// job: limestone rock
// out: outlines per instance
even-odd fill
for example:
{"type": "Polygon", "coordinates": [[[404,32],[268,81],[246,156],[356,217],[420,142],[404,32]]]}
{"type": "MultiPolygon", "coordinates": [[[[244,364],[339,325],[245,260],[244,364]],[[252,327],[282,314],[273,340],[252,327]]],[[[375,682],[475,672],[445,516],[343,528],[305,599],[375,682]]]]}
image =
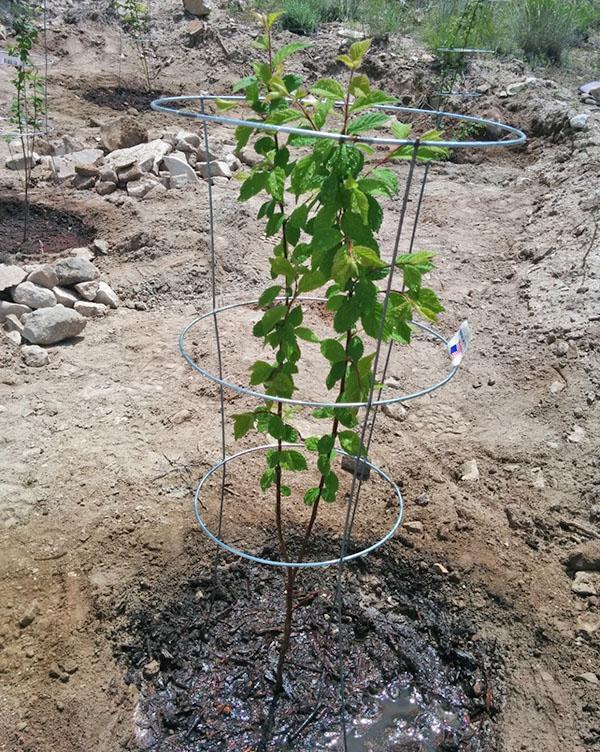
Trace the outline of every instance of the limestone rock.
{"type": "Polygon", "coordinates": [[[24,345],[21,351],[25,365],[32,367],[42,367],[48,364],[49,358],[47,351],[37,345],[24,345]]]}
{"type": "Polygon", "coordinates": [[[72,186],[77,190],[90,190],[95,187],[96,179],[97,178],[88,176],[80,175],[76,174],[72,182],[72,186]]]}
{"type": "Polygon", "coordinates": [[[142,172],[158,172],[158,166],[164,157],[172,151],[172,145],[161,139],[157,139],[152,141],[128,148],[117,150],[107,155],[105,159],[105,165],[117,171],[130,166],[137,162],[142,172]]]}
{"type": "Polygon", "coordinates": [[[34,153],[25,155],[21,152],[10,157],[6,160],[5,167],[10,170],[24,170],[27,164],[28,169],[32,169],[38,162],[40,158],[34,151],[34,153]]]}
{"type": "Polygon", "coordinates": [[[24,327],[20,319],[14,314],[10,314],[5,318],[4,326],[6,331],[17,331],[20,335],[22,332],[24,327]]]}
{"type": "Polygon", "coordinates": [[[75,170],[76,174],[86,177],[91,177],[98,178],[100,173],[100,168],[96,165],[92,163],[83,163],[75,165],[75,170]]]}
{"type": "Polygon", "coordinates": [[[167,188],[162,182],[157,182],[144,197],[145,200],[147,200],[165,193],[167,192],[167,188]]]}
{"type": "Polygon", "coordinates": [[[73,308],[74,304],[78,301],[78,297],[69,290],[59,286],[53,287],[53,292],[56,298],[58,303],[64,306],[69,308],[73,308]]]}
{"type": "Polygon", "coordinates": [[[135,163],[129,167],[121,169],[117,172],[118,178],[118,182],[121,184],[128,184],[126,183],[137,181],[141,179],[144,173],[142,171],[139,164],[135,163]]]}
{"type": "Polygon", "coordinates": [[[127,184],[127,193],[134,198],[143,198],[155,185],[159,184],[157,180],[148,176],[147,176],[139,180],[131,182],[127,184]]]}
{"type": "Polygon", "coordinates": [[[16,286],[25,280],[28,274],[24,270],[17,266],[4,264],[0,264],[0,291],[16,286]]]}
{"type": "Polygon", "coordinates": [[[9,331],[3,333],[6,340],[7,340],[12,344],[16,346],[20,346],[22,341],[22,337],[20,333],[16,331],[9,331]]]}
{"type": "Polygon", "coordinates": [[[102,166],[99,171],[99,177],[101,181],[105,182],[118,183],[118,178],[116,170],[109,166],[102,166]]]}
{"type": "Polygon", "coordinates": [[[108,255],[109,251],[109,245],[107,241],[102,239],[94,239],[93,244],[94,253],[101,255],[108,255]]]}
{"type": "Polygon", "coordinates": [[[99,282],[94,280],[95,281],[82,282],[74,285],[74,288],[77,293],[82,299],[90,302],[94,301],[98,292],[99,286],[99,282]]]}
{"type": "Polygon", "coordinates": [[[600,584],[599,580],[600,576],[590,572],[579,571],[576,574],[571,586],[571,590],[578,595],[589,596],[593,596],[597,595],[600,584]]]}
{"type": "Polygon", "coordinates": [[[99,275],[99,271],[91,262],[84,258],[74,257],[59,261],[55,266],[55,270],[58,278],[58,282],[60,286],[68,286],[97,279],[99,275]]]}
{"type": "Polygon", "coordinates": [[[193,15],[200,17],[208,16],[213,8],[210,0],[183,0],[184,7],[187,12],[193,15]]]}
{"type": "Polygon", "coordinates": [[[176,136],[175,148],[179,151],[186,153],[197,152],[201,145],[202,141],[200,136],[194,133],[185,131],[179,131],[176,136]]]}
{"type": "Polygon", "coordinates": [[[412,533],[421,534],[424,530],[423,523],[419,521],[408,521],[403,523],[403,528],[407,530],[408,532],[412,533]]]}
{"type": "Polygon", "coordinates": [[[464,462],[461,468],[460,475],[460,480],[467,482],[478,482],[480,478],[479,470],[475,459],[464,462]]]}
{"type": "Polygon", "coordinates": [[[12,295],[14,302],[28,306],[33,309],[37,309],[55,306],[57,302],[55,297],[51,290],[28,281],[24,281],[12,290],[12,295]]]}
{"type": "Polygon", "coordinates": [[[99,303],[84,301],[78,301],[74,306],[75,312],[86,318],[96,318],[104,316],[108,311],[107,306],[99,303]]]}
{"type": "Polygon", "coordinates": [[[242,167],[241,162],[235,154],[229,152],[224,158],[225,163],[227,164],[232,172],[235,172],[242,167]]]}
{"type": "Polygon", "coordinates": [[[6,320],[7,316],[11,315],[15,315],[20,319],[23,315],[32,311],[32,310],[29,306],[15,303],[10,301],[0,300],[0,323],[6,320]]]}
{"type": "Polygon", "coordinates": [[[586,130],[588,126],[588,122],[590,117],[589,113],[581,113],[570,117],[569,123],[572,129],[579,131],[586,130]]]}
{"type": "Polygon", "coordinates": [[[52,165],[57,179],[62,182],[72,180],[76,174],[75,166],[82,164],[96,164],[103,156],[103,152],[98,149],[87,149],[60,157],[52,157],[52,165]]]}
{"type": "Polygon", "coordinates": [[[163,163],[169,172],[171,178],[180,176],[184,176],[188,178],[189,182],[197,182],[197,177],[193,168],[186,162],[173,156],[164,156],[163,163]]]}
{"type": "Polygon", "coordinates": [[[201,162],[197,164],[197,169],[204,179],[209,178],[209,169],[211,178],[218,177],[231,178],[233,174],[228,164],[223,161],[214,160],[209,163],[205,162],[201,162]]]}
{"type": "Polygon", "coordinates": [[[45,264],[30,273],[27,279],[28,281],[40,286],[51,289],[55,287],[58,283],[58,279],[54,268],[49,264],[45,264]]]}
{"type": "Polygon", "coordinates": [[[82,247],[75,249],[71,249],[70,254],[75,257],[84,259],[87,261],[92,262],[96,255],[87,247],[82,247]]]}
{"type": "Polygon", "coordinates": [[[32,344],[49,345],[57,343],[80,334],[86,326],[86,319],[77,312],[60,304],[50,308],[45,308],[37,310],[23,317],[24,328],[23,337],[32,344]]]}
{"type": "Polygon", "coordinates": [[[111,287],[105,281],[100,281],[98,284],[98,290],[94,300],[94,302],[106,305],[111,308],[116,309],[120,303],[117,295],[111,287]]]}
{"type": "Polygon", "coordinates": [[[116,119],[107,122],[102,125],[100,129],[100,136],[102,145],[106,151],[111,152],[136,146],[147,142],[148,138],[148,132],[141,124],[138,118],[129,115],[125,115],[116,119]]]}

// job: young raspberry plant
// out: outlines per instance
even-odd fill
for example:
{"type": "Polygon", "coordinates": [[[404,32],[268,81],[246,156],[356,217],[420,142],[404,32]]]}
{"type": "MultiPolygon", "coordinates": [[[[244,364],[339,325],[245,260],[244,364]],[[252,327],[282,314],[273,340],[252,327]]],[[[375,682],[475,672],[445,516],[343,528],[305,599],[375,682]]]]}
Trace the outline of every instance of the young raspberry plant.
{"type": "MultiPolygon", "coordinates": [[[[390,146],[384,154],[359,141],[361,136],[385,130],[398,140],[410,138],[411,127],[375,106],[395,104],[396,98],[373,87],[361,68],[371,40],[356,42],[338,60],[347,70],[345,86],[332,78],[323,78],[309,86],[298,74],[284,72],[287,58],[310,47],[306,42],[293,42],[275,50],[272,31],[279,14],[257,15],[262,32],[255,45],[264,55],[253,64],[253,73],[236,84],[233,92],[243,92],[253,120],[275,125],[290,124],[305,130],[333,132],[351,137],[347,140],[270,132],[242,125],[235,130],[238,151],[251,142],[261,159],[243,179],[238,200],[245,202],[257,195],[265,198],[257,213],[273,243],[270,265],[272,280],[257,303],[264,312],[252,333],[263,342],[266,355],[251,366],[249,382],[275,397],[294,398],[304,342],[317,343],[326,365],[325,388],[336,395],[330,402],[366,403],[373,387],[374,344],[383,328],[383,340],[408,344],[411,339],[411,321],[416,314],[433,321],[443,309],[435,293],[423,285],[423,276],[433,269],[433,254],[430,250],[397,256],[396,264],[402,279],[384,307],[378,283],[390,275],[390,263],[382,259],[378,237],[384,216],[380,199],[399,194],[399,180],[391,165],[400,160],[445,159],[447,150],[433,146],[390,146]],[[331,333],[323,339],[306,325],[302,295],[322,289],[330,317],[331,333]]],[[[358,459],[366,454],[358,429],[358,408],[323,408],[314,411],[315,417],[329,421],[325,433],[304,439],[305,449],[316,458],[317,481],[304,495],[303,502],[312,509],[297,556],[291,557],[282,523],[283,500],[293,496],[288,477],[309,470],[306,454],[288,446],[299,442],[299,434],[279,402],[268,402],[253,411],[234,415],[234,434],[236,441],[254,430],[271,436],[276,447],[267,453],[267,464],[259,485],[264,492],[272,488],[280,558],[287,561],[302,561],[306,556],[321,502],[335,503],[340,483],[333,465],[338,448],[358,459]]],[[[282,691],[284,665],[291,635],[294,593],[298,567],[287,570],[285,621],[274,692],[282,691]]],[[[436,141],[442,133],[434,130],[421,134],[420,141],[436,141]]],[[[222,99],[217,105],[223,112],[239,105],[222,99]]]]}

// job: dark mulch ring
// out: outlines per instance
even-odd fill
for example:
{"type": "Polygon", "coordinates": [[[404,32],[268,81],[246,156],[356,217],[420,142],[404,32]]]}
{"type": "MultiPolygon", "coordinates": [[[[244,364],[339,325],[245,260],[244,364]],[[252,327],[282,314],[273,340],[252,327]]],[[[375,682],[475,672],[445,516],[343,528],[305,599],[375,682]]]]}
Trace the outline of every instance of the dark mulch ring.
{"type": "Polygon", "coordinates": [[[62,211],[36,203],[30,206],[26,240],[24,240],[25,202],[20,200],[0,198],[0,251],[5,258],[0,258],[0,262],[32,257],[41,260],[48,256],[55,256],[70,248],[85,246],[96,237],[96,229],[86,224],[77,214],[62,211]]]}
{"type": "MultiPolygon", "coordinates": [[[[209,568],[201,567],[189,581],[153,589],[126,618],[126,626],[112,631],[116,654],[125,667],[125,680],[141,689],[129,748],[179,752],[242,752],[343,750],[339,710],[339,663],[336,615],[332,606],[337,570],[304,572],[298,579],[292,644],[288,657],[284,694],[273,704],[272,691],[281,635],[283,588],[282,573],[237,560],[222,568],[211,615],[212,580],[209,568]]],[[[496,651],[482,641],[463,610],[451,604],[450,589],[458,596],[459,588],[427,566],[414,566],[395,555],[389,551],[347,567],[343,614],[344,660],[348,752],[489,752],[496,748],[491,717],[499,711],[503,668],[496,651]]],[[[115,610],[125,609],[128,597],[115,610]]]]}
{"type": "Polygon", "coordinates": [[[82,91],[82,96],[88,101],[102,107],[120,111],[126,110],[131,107],[141,111],[149,109],[151,102],[158,98],[166,96],[174,96],[159,90],[153,90],[149,91],[144,88],[138,88],[116,85],[118,86],[105,86],[91,87],[82,91]]]}

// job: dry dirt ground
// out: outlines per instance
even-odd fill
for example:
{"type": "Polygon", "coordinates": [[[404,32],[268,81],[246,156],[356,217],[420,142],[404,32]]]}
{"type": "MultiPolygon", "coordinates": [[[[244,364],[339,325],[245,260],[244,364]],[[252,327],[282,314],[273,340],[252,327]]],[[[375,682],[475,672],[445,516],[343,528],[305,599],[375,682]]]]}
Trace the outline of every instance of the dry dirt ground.
{"type": "MultiPolygon", "coordinates": [[[[423,533],[403,532],[389,547],[390,553],[430,570],[440,562],[455,584],[447,608],[472,612],[483,638],[494,642],[504,662],[506,686],[502,710],[494,719],[495,749],[504,752],[589,752],[600,748],[600,686],[577,678],[587,672],[599,672],[600,598],[575,595],[563,560],[577,545],[599,538],[600,264],[593,223],[600,221],[600,110],[596,108],[586,132],[544,133],[543,118],[558,108],[577,113],[576,83],[564,75],[555,85],[536,87],[507,102],[491,94],[476,104],[527,130],[532,124],[541,131],[523,149],[494,152],[432,168],[417,244],[440,251],[433,281],[447,307],[438,328],[448,335],[467,317],[473,330],[473,345],[456,378],[443,390],[409,405],[404,421],[383,415],[371,458],[399,481],[406,499],[406,521],[423,523],[423,533]],[[460,481],[461,464],[476,459],[480,481],[460,481]],[[415,500],[425,492],[430,503],[421,507],[415,500]]],[[[176,336],[185,322],[208,305],[207,191],[204,184],[150,201],[110,200],[41,182],[34,191],[34,201],[78,214],[110,243],[110,254],[97,260],[102,273],[130,303],[103,320],[91,321],[81,342],[50,348],[50,366],[29,370],[9,344],[0,348],[0,749],[7,752],[112,752],[131,744],[137,691],[123,681],[124,667],[114,656],[110,628],[151,589],[160,603],[190,574],[187,552],[192,544],[207,561],[213,549],[197,529],[191,506],[197,479],[219,458],[218,395],[216,388],[193,373],[178,354],[176,336]]],[[[51,32],[50,112],[57,129],[93,144],[99,130],[90,123],[114,116],[114,111],[83,96],[101,82],[114,86],[118,34],[102,17],[95,21],[75,15],[67,25],[60,16],[51,32]]],[[[175,16],[175,3],[165,3],[161,18],[175,58],[159,82],[165,93],[225,90],[244,70],[248,44],[241,21],[221,24],[224,46],[234,51],[229,60],[214,37],[194,51],[182,46],[186,21],[175,16]]],[[[254,205],[237,206],[235,181],[216,189],[220,291],[225,301],[251,297],[265,282],[268,244],[253,216],[254,205]]],[[[397,82],[427,77],[427,60],[406,40],[386,69],[394,92],[405,93],[397,82]]],[[[242,380],[254,343],[248,341],[250,314],[228,319],[232,376],[242,380]]],[[[496,91],[524,74],[520,63],[496,61],[481,73],[496,91]]],[[[230,519],[230,535],[261,538],[261,518],[233,513],[230,519]]],[[[422,378],[418,361],[397,359],[392,374],[407,383],[422,378]]],[[[16,195],[17,176],[0,168],[0,200],[16,195]]],[[[153,130],[173,123],[145,110],[138,115],[153,130]]],[[[384,232],[390,237],[398,210],[390,204],[384,232]]],[[[134,79],[135,61],[129,50],[122,73],[134,79]]],[[[306,58],[307,73],[333,66],[306,58]]],[[[328,50],[338,46],[324,32],[316,41],[328,50]]],[[[245,402],[228,394],[228,411],[236,411],[245,402]]],[[[216,143],[231,143],[231,134],[221,129],[216,143]]],[[[368,540],[369,511],[359,535],[368,540]]],[[[253,510],[248,497],[229,500],[253,510]]],[[[1,73],[0,92],[7,96],[6,77],[1,73]]]]}

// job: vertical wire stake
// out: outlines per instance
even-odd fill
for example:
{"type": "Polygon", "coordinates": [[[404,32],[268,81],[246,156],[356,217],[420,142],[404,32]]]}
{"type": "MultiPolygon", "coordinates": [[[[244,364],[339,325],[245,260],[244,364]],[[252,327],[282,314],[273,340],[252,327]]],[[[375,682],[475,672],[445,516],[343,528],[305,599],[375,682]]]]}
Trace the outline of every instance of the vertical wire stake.
{"type": "MultiPolygon", "coordinates": [[[[209,138],[207,123],[204,119],[203,124],[204,145],[206,153],[209,214],[209,238],[211,265],[211,285],[212,307],[213,312],[217,307],[216,257],[215,240],[214,211],[209,138]]],[[[220,388],[221,449],[222,460],[226,460],[226,442],[224,388],[221,383],[220,388]]],[[[226,464],[224,463],[221,469],[221,484],[217,536],[221,539],[226,479],[226,464]]],[[[221,549],[217,546],[213,563],[212,584],[212,591],[209,612],[210,617],[213,607],[217,588],[218,570],[221,549]]],[[[217,353],[219,378],[223,380],[223,367],[219,328],[217,314],[213,313],[213,320],[214,324],[217,353]]],[[[204,99],[201,99],[201,113],[205,115],[205,106],[204,99]]]]}
{"type": "MultiPolygon", "coordinates": [[[[347,552],[358,501],[357,484],[360,465],[360,456],[356,456],[352,483],[348,501],[340,552],[335,598],[337,612],[338,634],[338,646],[340,702],[340,710],[344,752],[348,751],[345,705],[346,701],[345,688],[343,619],[343,585],[345,566],[344,558],[347,552]]],[[[416,138],[413,149],[394,246],[383,305],[375,355],[371,373],[371,386],[361,433],[361,438],[359,446],[364,446],[375,389],[376,377],[383,340],[384,327],[400,244],[420,141],[416,138]]]]}

